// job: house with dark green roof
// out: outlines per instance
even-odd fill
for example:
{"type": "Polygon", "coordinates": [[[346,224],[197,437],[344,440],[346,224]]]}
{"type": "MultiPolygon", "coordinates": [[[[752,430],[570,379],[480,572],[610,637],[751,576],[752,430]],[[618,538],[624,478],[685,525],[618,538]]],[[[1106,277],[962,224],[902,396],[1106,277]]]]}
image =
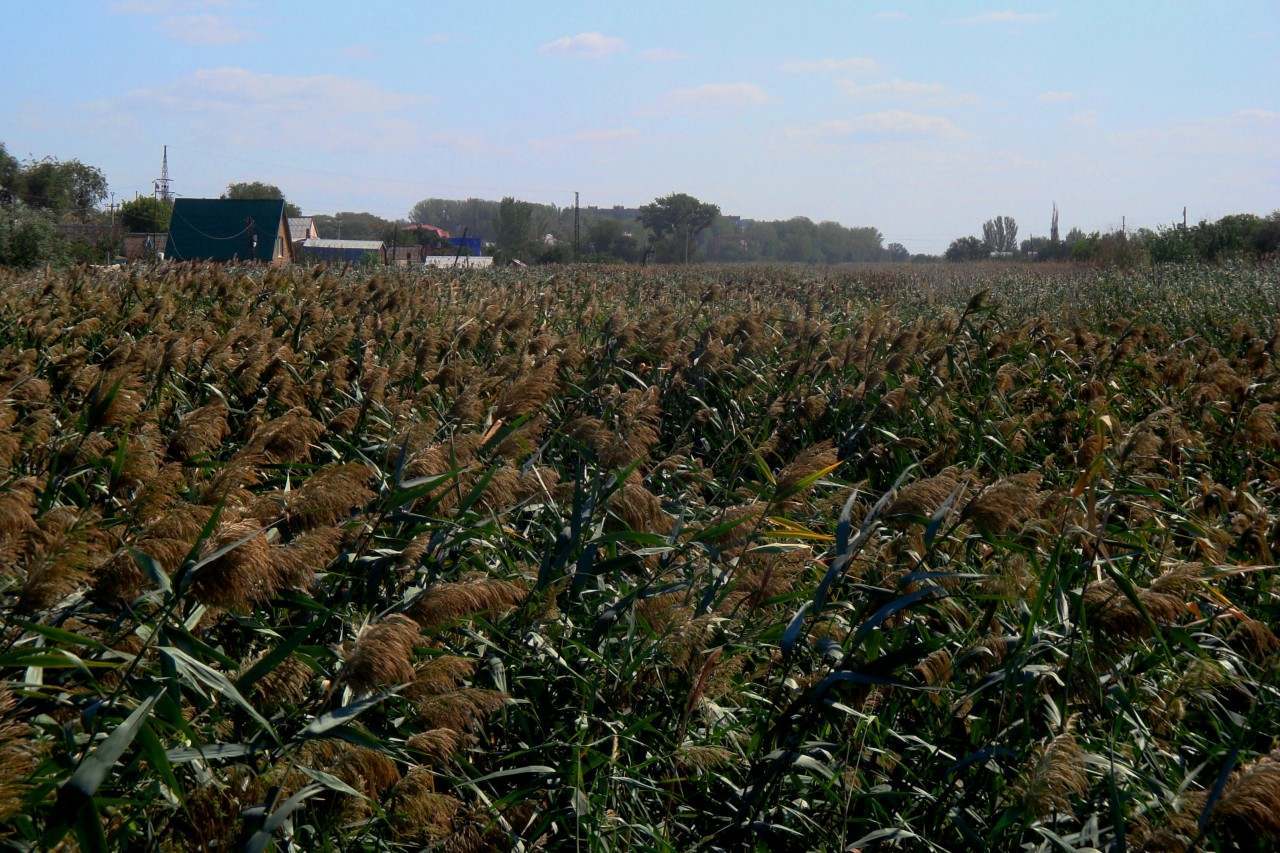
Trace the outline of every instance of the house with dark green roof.
{"type": "Polygon", "coordinates": [[[167,259],[182,261],[257,262],[282,265],[293,260],[293,248],[285,212],[285,202],[281,199],[215,199],[179,198],[174,201],[165,251],[167,259]]]}

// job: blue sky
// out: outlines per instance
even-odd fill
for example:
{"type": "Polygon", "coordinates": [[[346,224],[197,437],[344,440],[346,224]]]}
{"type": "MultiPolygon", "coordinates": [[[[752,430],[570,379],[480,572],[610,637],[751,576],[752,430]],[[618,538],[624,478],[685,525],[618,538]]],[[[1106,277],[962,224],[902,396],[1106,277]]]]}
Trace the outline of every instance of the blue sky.
{"type": "Polygon", "coordinates": [[[795,216],[873,226],[914,251],[938,251],[994,214],[1014,215],[1024,236],[1047,231],[1051,203],[1058,202],[1064,228],[1154,225],[1178,219],[1185,204],[1192,219],[1280,208],[1280,2],[1029,2],[1016,3],[797,2],[459,3],[200,0],[5,4],[10,35],[0,56],[0,79],[7,80],[0,135],[12,154],[77,158],[103,167],[118,198],[149,191],[166,143],[176,192],[214,196],[231,180],[275,182],[308,213],[352,209],[402,217],[420,197],[514,196],[566,206],[579,189],[584,205],[639,204],[672,190],[689,191],[733,213],[763,219],[795,216]]]}

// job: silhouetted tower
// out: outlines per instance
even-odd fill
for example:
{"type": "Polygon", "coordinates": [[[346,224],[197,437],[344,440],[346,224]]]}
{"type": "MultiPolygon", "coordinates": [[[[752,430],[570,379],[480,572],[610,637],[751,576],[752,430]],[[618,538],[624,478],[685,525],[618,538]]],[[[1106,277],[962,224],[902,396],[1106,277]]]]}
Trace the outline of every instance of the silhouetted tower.
{"type": "Polygon", "coordinates": [[[1051,243],[1055,243],[1059,242],[1059,214],[1055,201],[1053,205],[1051,221],[1050,238],[1051,243]]]}
{"type": "Polygon", "coordinates": [[[169,174],[167,160],[167,145],[165,145],[163,150],[162,167],[160,177],[154,180],[153,185],[153,193],[156,198],[165,202],[172,202],[173,196],[169,174]]]}

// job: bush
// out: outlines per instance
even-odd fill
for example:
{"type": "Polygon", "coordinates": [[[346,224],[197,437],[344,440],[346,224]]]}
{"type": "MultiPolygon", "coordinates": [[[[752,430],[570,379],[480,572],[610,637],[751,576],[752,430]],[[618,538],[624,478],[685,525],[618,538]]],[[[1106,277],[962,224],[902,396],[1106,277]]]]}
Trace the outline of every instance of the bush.
{"type": "Polygon", "coordinates": [[[132,232],[156,233],[167,232],[172,211],[172,205],[159,199],[151,197],[140,197],[122,205],[121,210],[122,221],[125,229],[132,232]]]}
{"type": "Polygon", "coordinates": [[[47,263],[55,263],[65,260],[67,252],[65,241],[59,235],[52,217],[40,211],[19,205],[5,212],[0,219],[0,265],[26,269],[47,263]]]}
{"type": "Polygon", "coordinates": [[[990,249],[984,241],[976,237],[970,236],[955,239],[946,250],[945,257],[948,261],[969,261],[985,259],[990,256],[990,249]]]}

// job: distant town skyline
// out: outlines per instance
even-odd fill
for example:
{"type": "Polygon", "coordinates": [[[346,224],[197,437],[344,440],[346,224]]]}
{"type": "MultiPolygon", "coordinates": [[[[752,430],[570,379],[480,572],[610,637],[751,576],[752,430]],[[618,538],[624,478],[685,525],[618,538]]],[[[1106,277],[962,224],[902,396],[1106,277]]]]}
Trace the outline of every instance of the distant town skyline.
{"type": "Polygon", "coordinates": [[[63,16],[29,4],[5,8],[13,37],[0,60],[11,93],[0,119],[0,139],[15,156],[74,158],[103,168],[118,200],[150,192],[166,143],[174,192],[187,196],[215,196],[232,180],[261,180],[278,185],[306,214],[351,210],[403,218],[418,199],[511,196],[568,207],[579,190],[584,205],[633,207],[676,189],[718,204],[725,213],[756,219],[810,218],[872,227],[914,252],[939,252],[957,235],[979,233],[984,218],[1014,215],[1024,236],[1047,234],[1052,203],[1057,202],[1065,230],[1153,226],[1179,219],[1184,205],[1193,221],[1238,212],[1266,213],[1280,205],[1280,8],[1273,0],[1229,3],[805,3],[488,4],[474,7],[313,2],[256,4],[237,0],[123,0],[63,5],[63,16]]]}

